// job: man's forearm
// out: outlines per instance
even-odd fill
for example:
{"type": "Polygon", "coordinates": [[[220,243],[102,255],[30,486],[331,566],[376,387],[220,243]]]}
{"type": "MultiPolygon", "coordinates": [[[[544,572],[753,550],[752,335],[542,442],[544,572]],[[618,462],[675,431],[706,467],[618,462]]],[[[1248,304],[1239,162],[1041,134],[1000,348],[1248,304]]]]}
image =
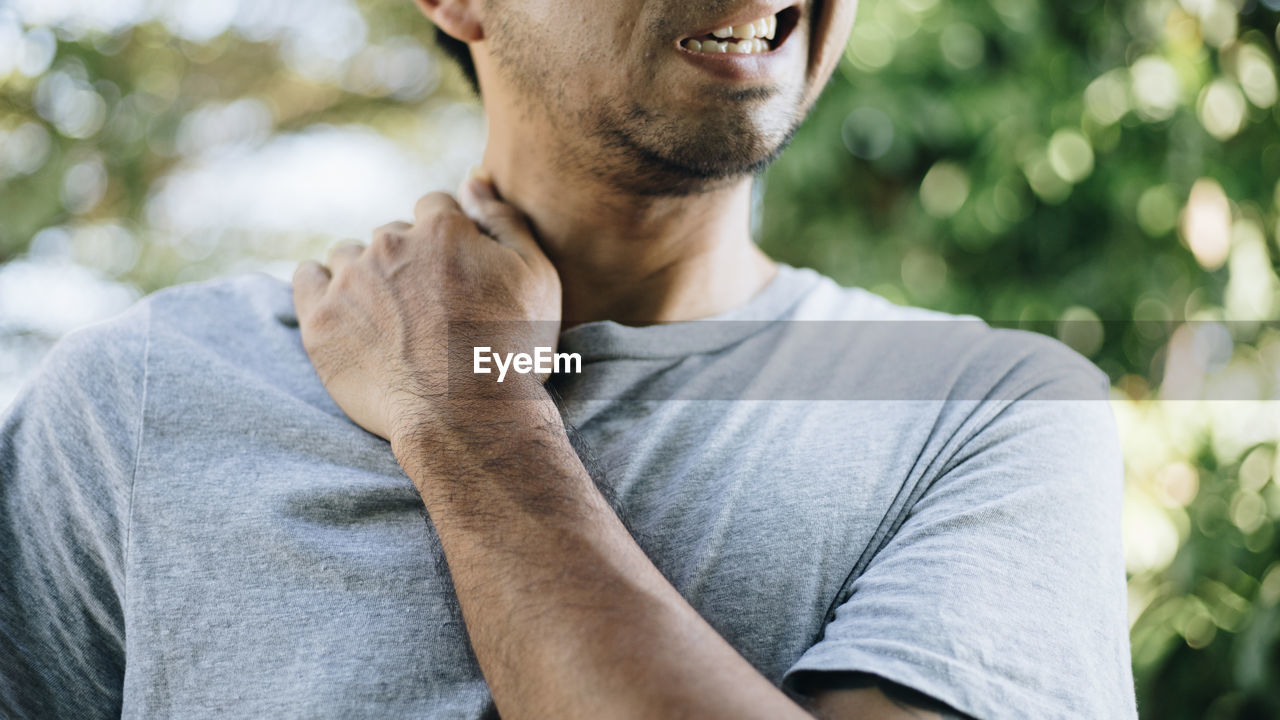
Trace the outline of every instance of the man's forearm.
{"type": "Polygon", "coordinates": [[[442,544],[476,656],[503,717],[808,717],[803,711],[759,673],[712,629],[653,566],[601,495],[574,452],[552,401],[545,399],[492,404],[479,420],[457,423],[444,439],[428,430],[396,453],[421,493],[442,544]]]}

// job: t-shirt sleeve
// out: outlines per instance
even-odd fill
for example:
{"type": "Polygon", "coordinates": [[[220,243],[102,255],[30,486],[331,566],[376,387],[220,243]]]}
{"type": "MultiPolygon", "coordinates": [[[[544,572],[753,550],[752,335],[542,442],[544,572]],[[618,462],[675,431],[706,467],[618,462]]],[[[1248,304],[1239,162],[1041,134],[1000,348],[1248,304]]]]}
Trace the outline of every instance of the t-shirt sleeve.
{"type": "Polygon", "coordinates": [[[1106,397],[1107,377],[1085,359],[1057,342],[1043,344],[1000,383],[1000,400],[977,402],[966,433],[892,534],[842,592],[820,638],[788,671],[783,682],[792,689],[821,684],[823,672],[870,673],[925,694],[975,718],[1136,718],[1129,649],[1126,592],[1121,541],[1123,462],[1115,418],[1106,397]]]}
{"type": "Polygon", "coordinates": [[[0,415],[0,718],[79,718],[120,717],[124,667],[125,544],[127,540],[129,496],[140,429],[148,316],[146,303],[139,303],[120,316],[70,333],[58,341],[44,358],[35,375],[0,415]]]}

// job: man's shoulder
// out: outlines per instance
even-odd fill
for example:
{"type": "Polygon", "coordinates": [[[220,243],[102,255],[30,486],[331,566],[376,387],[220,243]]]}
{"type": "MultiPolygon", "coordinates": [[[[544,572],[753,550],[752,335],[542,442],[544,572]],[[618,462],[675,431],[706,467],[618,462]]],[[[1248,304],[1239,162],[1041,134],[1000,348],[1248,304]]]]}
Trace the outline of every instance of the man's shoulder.
{"type": "Polygon", "coordinates": [[[283,395],[323,402],[323,386],[319,386],[300,337],[290,282],[260,271],[230,275],[170,287],[149,295],[151,321],[149,339],[148,370],[152,385],[167,404],[194,394],[214,394],[226,402],[239,401],[250,405],[283,401],[283,395]]]}
{"type": "Polygon", "coordinates": [[[226,333],[249,333],[269,325],[297,326],[290,283],[265,272],[258,271],[233,274],[171,286],[152,293],[139,302],[150,304],[153,321],[191,334],[226,333]]]}
{"type": "Polygon", "coordinates": [[[789,268],[789,272],[807,282],[808,291],[790,313],[791,319],[809,321],[924,321],[979,320],[976,316],[951,313],[914,306],[895,303],[871,290],[854,285],[844,285],[832,277],[809,268],[789,268]]]}
{"type": "Polygon", "coordinates": [[[262,345],[263,339],[297,332],[289,283],[261,272],[238,274],[166,287],[146,295],[116,315],[72,330],[57,340],[43,358],[28,385],[50,384],[65,388],[83,388],[88,396],[109,397],[107,388],[122,387],[139,391],[151,357],[176,350],[189,354],[203,351],[216,353],[262,345]]]}
{"type": "Polygon", "coordinates": [[[843,286],[827,276],[819,276],[814,287],[796,307],[790,319],[816,322],[819,327],[807,332],[820,336],[823,344],[846,365],[862,368],[859,377],[881,377],[883,392],[897,388],[902,399],[1058,399],[1105,399],[1109,382],[1106,374],[1079,352],[1055,337],[1028,330],[996,326],[977,316],[899,304],[864,288],[843,286]]]}
{"type": "Polygon", "coordinates": [[[150,292],[117,314],[71,331],[58,340],[57,346],[76,346],[125,337],[145,336],[159,325],[173,326],[193,332],[246,331],[251,329],[257,320],[296,325],[290,283],[264,272],[246,272],[168,286],[150,292]]]}

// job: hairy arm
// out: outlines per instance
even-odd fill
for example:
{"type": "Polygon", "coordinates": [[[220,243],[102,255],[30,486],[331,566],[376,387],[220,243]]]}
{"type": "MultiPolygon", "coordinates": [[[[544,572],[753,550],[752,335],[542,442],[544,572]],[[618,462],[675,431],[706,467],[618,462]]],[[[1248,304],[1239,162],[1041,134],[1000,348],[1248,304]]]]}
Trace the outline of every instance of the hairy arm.
{"type": "Polygon", "coordinates": [[[528,384],[519,399],[475,404],[453,423],[431,423],[397,448],[397,455],[417,486],[441,540],[473,647],[502,717],[775,718],[804,717],[890,719],[960,717],[923,696],[863,674],[814,685],[814,701],[805,709],[795,703],[757,671],[704,621],[652,564],[611,509],[574,452],[554,404],[538,385],[528,384]]]}
{"type": "MultiPolygon", "coordinates": [[[[354,422],[389,440],[395,456],[417,487],[441,542],[474,651],[499,710],[505,718],[718,718],[807,718],[808,713],[751,666],[684,599],[648,559],[605,500],[574,451],[555,404],[534,375],[517,376],[499,384],[449,369],[449,355],[468,348],[450,347],[450,323],[520,322],[538,344],[554,345],[559,318],[559,280],[522,219],[479,181],[474,181],[467,200],[478,227],[448,195],[428,195],[417,203],[417,225],[391,224],[378,231],[370,248],[347,243],[330,252],[330,267],[305,262],[294,276],[294,292],[303,342],[326,389],[354,422]]],[[[860,718],[911,718],[895,706],[867,706],[860,718]]],[[[519,346],[519,338],[500,336],[481,344],[519,346]]],[[[828,717],[841,717],[842,709],[831,704],[828,717]]],[[[874,697],[875,689],[849,690],[874,697]]]]}
{"type": "Polygon", "coordinates": [[[476,656],[503,717],[769,717],[806,717],[804,711],[762,676],[707,624],[650,562],[601,495],[574,452],[555,407],[540,387],[525,387],[526,397],[512,402],[493,402],[481,417],[459,418],[441,438],[440,423],[432,423],[396,453],[419,489],[441,541],[476,656]]]}

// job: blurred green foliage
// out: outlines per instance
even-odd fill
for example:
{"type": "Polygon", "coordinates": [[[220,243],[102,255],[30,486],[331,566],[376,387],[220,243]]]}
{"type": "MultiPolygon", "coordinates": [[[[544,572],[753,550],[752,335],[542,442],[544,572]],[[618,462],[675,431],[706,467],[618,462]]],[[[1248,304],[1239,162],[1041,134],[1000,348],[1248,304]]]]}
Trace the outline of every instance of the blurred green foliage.
{"type": "MultiPolygon", "coordinates": [[[[761,245],[779,260],[809,266],[899,301],[1055,333],[1109,373],[1126,452],[1125,534],[1134,660],[1141,714],[1149,718],[1280,718],[1280,568],[1279,403],[1273,401],[1280,361],[1280,334],[1268,326],[1280,305],[1275,256],[1280,225],[1280,117],[1276,76],[1280,0],[955,0],[864,0],[844,61],[792,147],[764,179],[761,245]],[[1223,323],[1229,347],[1206,361],[1204,398],[1222,377],[1251,389],[1228,400],[1162,400],[1160,385],[1185,322],[1223,323]]],[[[202,35],[165,16],[141,16],[98,29],[66,18],[34,24],[0,6],[0,263],[20,257],[40,232],[59,227],[70,234],[75,261],[143,291],[233,269],[241,258],[298,260],[332,238],[287,239],[277,232],[221,234],[197,253],[156,229],[151,210],[158,184],[202,149],[187,129],[200,114],[250,97],[268,112],[247,147],[320,126],[367,126],[432,162],[435,150],[421,138],[425,110],[468,99],[465,83],[431,48],[431,28],[408,1],[362,0],[363,33],[345,57],[307,48],[283,22],[270,32],[238,18],[202,35]],[[103,251],[104,235],[73,232],[105,223],[136,240],[136,253],[103,251]]]]}
{"type": "Polygon", "coordinates": [[[1150,718],[1280,718],[1280,493],[1275,480],[1279,403],[1243,400],[1273,397],[1280,337],[1257,320],[1274,320],[1279,303],[1274,258],[1280,221],[1280,108],[1276,103],[1277,6],[1210,0],[1133,2],[981,0],[872,0],[862,5],[844,63],[792,148],[767,176],[762,245],[776,258],[821,268],[845,283],[867,286],[894,300],[1039,329],[1047,324],[1112,375],[1126,451],[1126,551],[1130,575],[1133,654],[1141,714],[1150,718]],[[1224,321],[1235,342],[1219,368],[1255,381],[1256,391],[1212,402],[1158,400],[1171,333],[1186,321],[1224,321]]]}

